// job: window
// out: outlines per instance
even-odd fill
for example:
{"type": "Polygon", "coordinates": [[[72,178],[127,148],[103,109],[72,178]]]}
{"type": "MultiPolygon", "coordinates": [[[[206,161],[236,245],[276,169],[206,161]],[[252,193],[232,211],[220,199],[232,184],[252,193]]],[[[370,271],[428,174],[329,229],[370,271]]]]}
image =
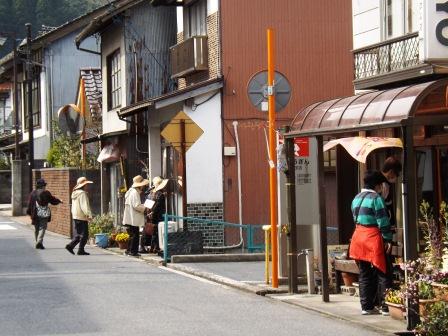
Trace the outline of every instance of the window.
{"type": "Polygon", "coordinates": [[[121,72],[120,51],[118,50],[108,56],[107,62],[108,84],[108,109],[110,110],[121,106],[121,72]]]}
{"type": "MultiPolygon", "coordinates": [[[[32,110],[33,124],[33,128],[40,127],[41,125],[40,101],[40,76],[36,76],[32,81],[32,110]]],[[[28,86],[26,82],[24,84],[24,113],[25,129],[29,130],[28,109],[28,86]]]]}
{"type": "Polygon", "coordinates": [[[203,35],[207,35],[206,22],[207,15],[207,11],[206,0],[200,0],[195,2],[191,5],[183,8],[184,22],[184,37],[186,38],[203,35]]]}
{"type": "Polygon", "coordinates": [[[418,1],[412,0],[383,0],[383,10],[384,14],[383,31],[385,40],[411,33],[419,30],[417,25],[418,21],[417,16],[419,12],[418,1]]]}

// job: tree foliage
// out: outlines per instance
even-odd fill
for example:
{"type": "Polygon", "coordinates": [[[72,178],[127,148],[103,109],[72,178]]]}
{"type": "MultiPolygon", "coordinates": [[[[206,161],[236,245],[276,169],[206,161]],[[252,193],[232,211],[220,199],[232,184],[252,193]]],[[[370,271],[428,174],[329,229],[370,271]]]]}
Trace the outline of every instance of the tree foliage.
{"type": "MultiPolygon", "coordinates": [[[[61,131],[56,122],[53,123],[54,133],[54,139],[47,154],[47,161],[52,167],[57,168],[70,167],[82,169],[81,142],[81,138],[79,135],[75,136],[68,136],[61,131]]],[[[83,168],[92,169],[97,168],[98,164],[93,153],[86,153],[86,167],[83,168]]]]}
{"type": "MultiPolygon", "coordinates": [[[[25,23],[32,23],[33,37],[41,30],[43,25],[53,27],[59,26],[100,6],[108,3],[108,0],[0,0],[0,34],[2,31],[15,32],[20,39],[26,37],[25,23]]],[[[0,49],[0,58],[8,53],[11,49],[12,44],[9,43],[0,49]]]]}

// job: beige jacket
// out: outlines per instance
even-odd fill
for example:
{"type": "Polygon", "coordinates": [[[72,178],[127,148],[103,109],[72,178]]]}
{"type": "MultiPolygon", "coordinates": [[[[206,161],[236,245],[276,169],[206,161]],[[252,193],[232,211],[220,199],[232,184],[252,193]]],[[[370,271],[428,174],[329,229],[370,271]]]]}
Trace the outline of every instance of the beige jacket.
{"type": "Polygon", "coordinates": [[[125,195],[125,206],[122,224],[125,225],[129,225],[142,227],[145,223],[144,214],[145,208],[141,201],[139,192],[134,188],[130,188],[125,195]]]}
{"type": "Polygon", "coordinates": [[[72,205],[71,210],[73,219],[87,221],[93,218],[87,193],[84,190],[80,189],[72,192],[71,198],[72,200],[72,205]]]}

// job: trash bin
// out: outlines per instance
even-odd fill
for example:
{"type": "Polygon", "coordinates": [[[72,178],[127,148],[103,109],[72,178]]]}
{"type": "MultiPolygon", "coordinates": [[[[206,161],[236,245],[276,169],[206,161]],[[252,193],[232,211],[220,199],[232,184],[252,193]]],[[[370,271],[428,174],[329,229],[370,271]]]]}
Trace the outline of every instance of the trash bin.
{"type": "MultiPolygon", "coordinates": [[[[162,251],[164,248],[164,228],[165,224],[163,221],[158,223],[158,231],[159,247],[162,251]]],[[[178,223],[175,221],[168,221],[168,233],[178,232],[178,223]]]]}

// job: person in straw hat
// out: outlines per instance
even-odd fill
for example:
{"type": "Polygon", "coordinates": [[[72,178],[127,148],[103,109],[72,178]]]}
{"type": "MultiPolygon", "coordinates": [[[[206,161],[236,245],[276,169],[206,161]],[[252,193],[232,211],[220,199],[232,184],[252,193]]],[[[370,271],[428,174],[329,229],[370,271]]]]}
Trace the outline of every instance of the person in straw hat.
{"type": "Polygon", "coordinates": [[[72,201],[72,206],[71,211],[74,223],[75,233],[73,240],[65,247],[70,254],[74,254],[74,249],[79,242],[79,247],[77,253],[79,255],[87,255],[91,254],[85,251],[85,246],[88,240],[89,231],[88,228],[88,222],[93,218],[89,200],[87,191],[88,185],[94,183],[85,177],[78,178],[77,183],[73,190],[71,197],[72,201]]]}
{"type": "Polygon", "coordinates": [[[151,223],[155,224],[154,225],[154,231],[151,240],[151,244],[150,253],[158,253],[160,250],[159,246],[158,231],[158,223],[164,220],[163,216],[166,212],[165,193],[164,191],[169,181],[168,179],[163,179],[159,176],[155,176],[152,181],[153,183],[153,188],[151,194],[151,199],[155,202],[151,210],[150,217],[151,223]]]}
{"type": "Polygon", "coordinates": [[[125,206],[122,224],[127,227],[128,234],[130,235],[130,243],[125,253],[125,254],[137,257],[141,255],[138,253],[139,241],[139,229],[144,226],[145,221],[144,217],[145,207],[141,202],[141,198],[140,195],[149,184],[149,180],[143,178],[142,176],[138,175],[133,178],[133,183],[130,189],[125,193],[125,206]]]}

